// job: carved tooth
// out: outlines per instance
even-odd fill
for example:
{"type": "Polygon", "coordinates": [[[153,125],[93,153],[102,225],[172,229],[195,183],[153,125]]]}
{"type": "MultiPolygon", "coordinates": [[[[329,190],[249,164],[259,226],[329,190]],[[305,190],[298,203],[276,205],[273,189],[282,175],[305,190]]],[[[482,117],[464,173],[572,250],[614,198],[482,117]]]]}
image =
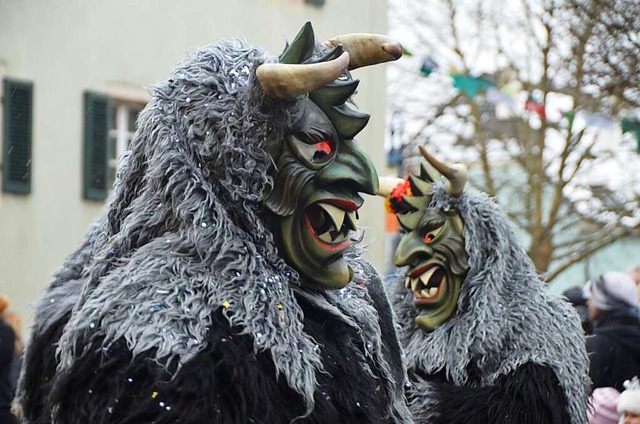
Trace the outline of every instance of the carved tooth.
{"type": "Polygon", "coordinates": [[[356,211],[351,211],[346,213],[346,216],[348,224],[350,229],[355,230],[357,229],[357,222],[356,211]]]}
{"type": "Polygon", "coordinates": [[[339,232],[337,232],[335,236],[336,237],[332,237],[332,242],[335,243],[340,243],[346,240],[346,236],[343,234],[339,232]]]}
{"type": "Polygon", "coordinates": [[[331,235],[329,231],[326,232],[318,235],[319,239],[326,243],[333,243],[333,241],[331,235]]]}
{"type": "Polygon", "coordinates": [[[429,291],[425,289],[426,290],[421,290],[420,293],[420,297],[424,298],[428,298],[432,296],[429,296],[429,291]]]}
{"type": "Polygon", "coordinates": [[[343,224],[345,216],[345,211],[333,205],[325,203],[319,203],[318,205],[327,212],[331,219],[334,225],[336,230],[340,230],[343,224]]]}
{"type": "Polygon", "coordinates": [[[429,281],[434,273],[436,269],[436,267],[433,267],[429,269],[420,276],[420,279],[425,287],[428,286],[429,281]]]}
{"type": "Polygon", "coordinates": [[[411,281],[411,285],[412,291],[416,291],[417,289],[419,279],[415,278],[414,277],[411,281]]]}
{"type": "Polygon", "coordinates": [[[405,280],[405,288],[409,289],[411,286],[411,278],[407,276],[405,280]]]}
{"type": "Polygon", "coordinates": [[[438,293],[438,289],[437,287],[433,287],[428,289],[428,297],[433,297],[438,293]]]}

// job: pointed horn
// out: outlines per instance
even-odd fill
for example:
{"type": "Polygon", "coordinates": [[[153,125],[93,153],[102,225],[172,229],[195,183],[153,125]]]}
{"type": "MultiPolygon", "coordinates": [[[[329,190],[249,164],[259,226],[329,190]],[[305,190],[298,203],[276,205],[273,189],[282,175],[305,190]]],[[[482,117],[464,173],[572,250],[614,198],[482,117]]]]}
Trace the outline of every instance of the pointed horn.
{"type": "Polygon", "coordinates": [[[388,197],[396,187],[400,184],[404,184],[404,180],[400,178],[396,177],[379,177],[379,188],[376,194],[383,197],[388,197]]]}
{"type": "Polygon", "coordinates": [[[338,78],[347,67],[349,63],[349,54],[345,52],[337,58],[329,61],[311,64],[296,64],[266,63],[259,65],[256,71],[256,76],[263,90],[267,96],[276,99],[289,99],[297,96],[301,94],[310,92],[331,82],[338,78]]]}
{"type": "Polygon", "coordinates": [[[361,67],[397,60],[402,56],[403,48],[399,42],[391,38],[384,35],[374,34],[359,33],[351,34],[341,35],[323,42],[324,47],[331,49],[341,45],[350,55],[349,70],[353,70],[361,67]]]}
{"type": "Polygon", "coordinates": [[[468,178],[468,172],[467,167],[461,164],[452,164],[440,161],[428,153],[425,148],[419,145],[419,149],[424,158],[439,172],[446,178],[445,190],[450,196],[457,197],[461,196],[464,189],[464,186],[468,178]]]}

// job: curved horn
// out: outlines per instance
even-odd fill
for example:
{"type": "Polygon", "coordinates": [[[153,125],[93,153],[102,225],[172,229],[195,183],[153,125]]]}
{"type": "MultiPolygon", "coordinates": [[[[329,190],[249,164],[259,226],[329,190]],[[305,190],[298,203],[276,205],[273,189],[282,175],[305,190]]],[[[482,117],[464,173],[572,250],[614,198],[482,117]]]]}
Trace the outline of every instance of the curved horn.
{"type": "Polygon", "coordinates": [[[464,186],[468,178],[468,171],[467,167],[461,164],[452,164],[445,162],[441,162],[427,152],[422,145],[418,147],[423,157],[439,172],[446,178],[445,190],[450,195],[454,197],[460,197],[464,189],[464,186]]]}
{"type": "Polygon", "coordinates": [[[338,36],[323,42],[323,46],[329,49],[332,49],[340,45],[350,54],[349,70],[353,70],[362,67],[385,62],[397,60],[403,55],[403,46],[397,41],[384,35],[360,33],[348,34],[338,36]]]}
{"type": "Polygon", "coordinates": [[[397,177],[379,177],[379,188],[376,194],[383,197],[388,197],[396,187],[400,184],[404,184],[405,180],[397,177]]]}
{"type": "Polygon", "coordinates": [[[267,96],[276,99],[283,99],[292,98],[303,93],[307,93],[327,84],[338,78],[347,67],[349,63],[349,54],[345,51],[342,55],[335,59],[325,62],[310,64],[294,64],[266,63],[259,65],[256,71],[256,76],[263,90],[267,96]]]}

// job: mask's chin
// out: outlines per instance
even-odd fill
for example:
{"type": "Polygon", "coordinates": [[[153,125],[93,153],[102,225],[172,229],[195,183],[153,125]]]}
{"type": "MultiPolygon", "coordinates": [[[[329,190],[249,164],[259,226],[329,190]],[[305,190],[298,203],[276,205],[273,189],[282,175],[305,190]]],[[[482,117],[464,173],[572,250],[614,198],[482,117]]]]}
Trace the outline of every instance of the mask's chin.
{"type": "Polygon", "coordinates": [[[353,279],[354,273],[352,268],[345,259],[341,257],[325,267],[321,272],[310,274],[302,273],[303,278],[302,281],[303,286],[314,289],[323,290],[338,290],[344,288],[353,279]]]}
{"type": "Polygon", "coordinates": [[[301,213],[295,213],[289,217],[281,218],[280,237],[282,250],[288,263],[302,275],[302,285],[309,288],[325,290],[335,290],[343,288],[353,279],[354,271],[343,256],[345,251],[351,246],[350,232],[356,229],[358,205],[351,201],[332,198],[319,200],[312,203],[301,213]]]}
{"type": "Polygon", "coordinates": [[[415,268],[407,277],[405,281],[405,287],[411,290],[416,314],[415,323],[423,330],[429,332],[433,331],[453,316],[456,310],[461,284],[461,278],[452,275],[440,264],[431,262],[415,268]]]}

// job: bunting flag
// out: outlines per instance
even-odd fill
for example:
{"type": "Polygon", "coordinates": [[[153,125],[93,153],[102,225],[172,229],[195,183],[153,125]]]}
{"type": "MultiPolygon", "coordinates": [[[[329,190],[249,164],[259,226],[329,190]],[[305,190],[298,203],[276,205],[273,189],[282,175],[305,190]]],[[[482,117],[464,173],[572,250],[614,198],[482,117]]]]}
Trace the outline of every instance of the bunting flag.
{"type": "Polygon", "coordinates": [[[487,88],[486,95],[486,101],[493,104],[497,104],[501,103],[505,104],[510,107],[515,107],[515,100],[513,96],[506,92],[494,86],[487,88]]]}
{"type": "Polygon", "coordinates": [[[545,106],[543,103],[539,103],[533,100],[533,99],[530,95],[529,97],[525,103],[525,110],[535,113],[540,116],[541,120],[546,118],[545,106]]]}
{"type": "Polygon", "coordinates": [[[570,111],[563,112],[563,118],[567,120],[568,127],[570,130],[573,126],[573,123],[575,119],[575,111],[572,110],[570,111]]]}
{"type": "Polygon", "coordinates": [[[424,76],[427,77],[433,72],[438,69],[438,67],[437,63],[430,58],[426,58],[423,62],[420,69],[420,73],[424,76]]]}
{"type": "Polygon", "coordinates": [[[453,72],[452,71],[451,75],[453,79],[453,86],[463,92],[466,96],[470,98],[474,98],[478,93],[485,91],[491,87],[495,87],[495,82],[489,80],[485,78],[479,77],[475,77],[468,75],[464,75],[453,72]]]}
{"type": "Polygon", "coordinates": [[[401,150],[395,148],[391,148],[387,153],[387,165],[388,167],[392,167],[397,166],[401,164],[403,159],[403,154],[401,150]]]}
{"type": "Polygon", "coordinates": [[[623,134],[627,132],[633,132],[635,135],[637,144],[636,149],[637,152],[640,153],[640,121],[636,118],[623,118],[621,121],[622,130],[623,134]]]}
{"type": "MultiPolygon", "coordinates": [[[[486,93],[485,102],[498,105],[506,105],[514,109],[517,97],[521,90],[521,83],[515,79],[502,87],[497,87],[495,82],[486,77],[476,77],[466,74],[460,74],[456,68],[451,68],[450,75],[453,80],[453,86],[471,99],[482,93],[486,93]]],[[[603,129],[610,129],[616,125],[616,121],[612,118],[601,114],[592,114],[586,113],[585,117],[586,125],[592,127],[603,129]]],[[[640,119],[635,117],[629,117],[621,119],[622,133],[632,132],[636,136],[638,154],[640,154],[640,119]]],[[[526,111],[537,114],[542,120],[547,119],[546,105],[542,102],[536,100],[530,93],[524,105],[526,111]]],[[[570,130],[573,126],[576,116],[576,110],[566,110],[567,106],[559,105],[549,113],[553,112],[559,117],[549,119],[565,119],[570,130]],[[555,113],[556,109],[561,109],[555,113]]],[[[439,66],[428,56],[421,64],[420,73],[425,77],[437,70],[439,66]]],[[[397,166],[403,162],[403,153],[396,149],[391,149],[387,155],[388,166],[397,166]]],[[[405,54],[412,55],[405,50],[405,54]]]]}

